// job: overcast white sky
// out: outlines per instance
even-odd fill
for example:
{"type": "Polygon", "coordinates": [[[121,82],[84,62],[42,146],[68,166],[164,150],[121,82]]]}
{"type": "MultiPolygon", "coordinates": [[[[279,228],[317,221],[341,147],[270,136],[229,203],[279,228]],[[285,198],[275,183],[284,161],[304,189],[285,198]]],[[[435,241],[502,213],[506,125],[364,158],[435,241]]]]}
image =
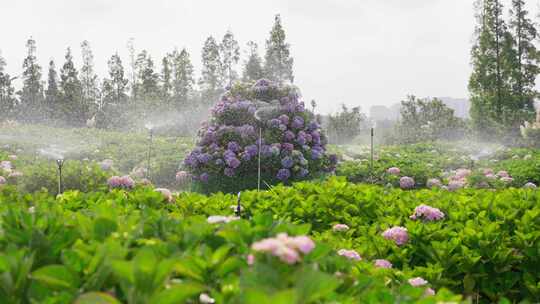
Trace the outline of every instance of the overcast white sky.
{"type": "Polygon", "coordinates": [[[200,66],[200,51],[206,36],[213,35],[220,39],[227,29],[231,29],[245,51],[247,41],[254,40],[259,44],[261,55],[275,14],[281,13],[294,60],[295,82],[300,86],[305,100],[317,99],[323,113],[338,110],[340,102],[352,106],[361,105],[365,112],[374,104],[391,105],[410,93],[419,96],[448,96],[458,98],[467,98],[467,83],[470,71],[469,55],[474,24],[472,0],[279,0],[271,1],[241,0],[55,0],[0,0],[0,49],[8,64],[7,71],[13,75],[19,74],[25,53],[25,41],[31,35],[37,40],[38,58],[43,67],[44,77],[48,60],[54,58],[58,66],[62,65],[66,47],[71,46],[79,63],[81,40],[89,40],[94,53],[96,69],[101,78],[107,73],[106,61],[118,50],[126,66],[128,61],[126,46],[128,38],[134,37],[137,50],[146,49],[151,53],[156,62],[175,47],[186,47],[190,53],[198,74],[200,66]]]}

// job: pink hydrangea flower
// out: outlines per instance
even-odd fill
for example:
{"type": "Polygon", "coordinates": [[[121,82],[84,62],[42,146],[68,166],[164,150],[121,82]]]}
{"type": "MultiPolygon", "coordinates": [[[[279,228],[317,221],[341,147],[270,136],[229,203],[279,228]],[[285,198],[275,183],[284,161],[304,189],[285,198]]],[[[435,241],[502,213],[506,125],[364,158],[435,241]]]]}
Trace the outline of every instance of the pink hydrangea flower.
{"type": "Polygon", "coordinates": [[[465,186],[464,182],[460,181],[450,181],[448,184],[448,190],[453,191],[463,188],[465,186]]]}
{"type": "Polygon", "coordinates": [[[156,188],[155,190],[156,192],[160,192],[165,198],[168,202],[172,202],[173,201],[173,197],[171,191],[169,189],[163,188],[156,188]]]}
{"type": "Polygon", "coordinates": [[[434,296],[435,294],[435,290],[434,290],[431,288],[427,288],[424,293],[424,296],[434,296]]]}
{"type": "Polygon", "coordinates": [[[107,171],[111,169],[113,165],[113,160],[109,159],[104,159],[100,164],[101,169],[105,171],[107,171]]]}
{"type": "Polygon", "coordinates": [[[255,256],[253,254],[249,254],[246,259],[247,260],[247,264],[251,266],[252,265],[254,264],[255,260],[255,256]]]}
{"type": "Polygon", "coordinates": [[[389,174],[393,175],[397,175],[396,176],[400,174],[400,169],[397,167],[390,167],[392,168],[388,168],[386,172],[389,174]]]}
{"type": "Polygon", "coordinates": [[[389,269],[393,267],[392,263],[387,260],[383,259],[376,259],[374,263],[375,266],[379,268],[384,268],[389,269]]]}
{"type": "Polygon", "coordinates": [[[400,178],[400,185],[401,189],[410,189],[414,188],[415,184],[415,182],[413,178],[406,176],[400,178]]]}
{"type": "Polygon", "coordinates": [[[508,172],[506,171],[500,170],[502,171],[499,171],[496,175],[500,177],[508,177],[510,176],[508,172]]]}
{"type": "Polygon", "coordinates": [[[414,220],[415,220],[419,218],[422,218],[429,221],[436,221],[444,218],[445,214],[438,209],[424,204],[421,204],[415,208],[414,214],[409,217],[414,220]]]}
{"type": "Polygon", "coordinates": [[[386,239],[388,240],[392,240],[399,246],[404,245],[408,240],[409,239],[407,229],[403,227],[397,226],[390,228],[383,232],[382,236],[386,239]]]}
{"type": "Polygon", "coordinates": [[[458,169],[456,172],[455,176],[459,179],[463,179],[467,177],[472,173],[471,170],[467,169],[458,169]]]}
{"type": "Polygon", "coordinates": [[[436,178],[430,178],[432,179],[428,179],[426,185],[429,188],[438,188],[442,186],[442,184],[440,180],[436,178]]]}
{"type": "Polygon", "coordinates": [[[0,169],[7,170],[5,171],[10,171],[13,167],[12,168],[12,163],[9,161],[1,161],[0,164],[0,169]]]}
{"type": "Polygon", "coordinates": [[[346,259],[354,260],[358,261],[362,259],[360,255],[354,250],[341,249],[338,251],[338,255],[342,256],[348,258],[346,259]]]}
{"type": "Polygon", "coordinates": [[[498,177],[494,174],[492,173],[490,174],[486,174],[485,177],[489,179],[495,179],[498,177]]]}
{"type": "Polygon", "coordinates": [[[345,224],[335,224],[333,227],[333,231],[336,232],[341,232],[349,230],[349,226],[348,226],[345,224]]]}
{"type": "Polygon", "coordinates": [[[418,287],[426,285],[429,282],[424,279],[420,277],[416,277],[408,280],[409,284],[415,287],[418,287]]]}
{"type": "Polygon", "coordinates": [[[134,181],[130,176],[126,175],[121,177],[117,176],[112,176],[112,177],[108,179],[108,184],[110,188],[117,188],[130,189],[134,187],[135,183],[134,181]]]}
{"type": "Polygon", "coordinates": [[[13,155],[9,155],[8,158],[11,160],[17,160],[18,159],[17,155],[11,154],[13,155]]]}
{"type": "Polygon", "coordinates": [[[483,168],[483,173],[485,176],[489,175],[493,175],[494,173],[494,171],[493,170],[489,168],[485,168],[484,170],[483,168]]]}
{"type": "Polygon", "coordinates": [[[251,247],[254,251],[269,253],[277,257],[282,261],[288,264],[293,264],[301,260],[300,254],[306,254],[314,250],[315,244],[309,237],[305,236],[290,237],[285,233],[280,233],[274,238],[269,238],[253,243],[251,247]]]}
{"type": "Polygon", "coordinates": [[[3,185],[7,183],[6,177],[5,179],[3,176],[0,176],[0,185],[3,185]]]}

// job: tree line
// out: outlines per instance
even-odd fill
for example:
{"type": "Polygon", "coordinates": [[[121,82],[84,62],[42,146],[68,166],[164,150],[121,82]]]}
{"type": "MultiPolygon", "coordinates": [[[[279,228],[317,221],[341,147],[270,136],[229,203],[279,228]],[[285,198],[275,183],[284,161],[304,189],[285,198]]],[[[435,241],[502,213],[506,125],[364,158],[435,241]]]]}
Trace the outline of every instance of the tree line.
{"type": "Polygon", "coordinates": [[[0,54],[0,119],[15,119],[19,121],[30,123],[55,122],[62,125],[76,127],[90,124],[102,128],[114,128],[125,129],[133,120],[148,117],[161,111],[173,111],[184,112],[196,109],[206,109],[213,104],[226,87],[238,80],[255,81],[263,77],[278,82],[294,82],[293,61],[280,16],[276,15],[266,45],[264,59],[259,54],[258,45],[252,41],[247,43],[247,57],[243,63],[241,74],[237,71],[240,64],[240,46],[231,31],[227,31],[220,42],[211,36],[206,39],[202,48],[202,69],[198,80],[187,48],[176,49],[166,54],[158,64],[146,50],[136,52],[133,39],[128,40],[128,55],[126,64],[117,53],[113,54],[108,61],[108,74],[100,80],[94,69],[94,58],[89,41],[81,42],[82,66],[78,70],[73,61],[73,53],[71,48],[67,48],[63,63],[58,70],[56,61],[50,60],[45,78],[36,56],[37,44],[33,38],[28,39],[26,44],[27,54],[22,66],[23,70],[20,76],[13,77],[4,70],[7,64],[0,54]],[[17,78],[22,79],[22,88],[16,92],[12,82],[17,78]]]}
{"type": "Polygon", "coordinates": [[[483,135],[500,136],[504,134],[516,135],[519,130],[519,125],[534,118],[535,113],[534,102],[538,96],[538,92],[535,87],[535,82],[540,70],[539,66],[540,54],[534,44],[539,37],[536,26],[529,16],[524,0],[512,0],[507,20],[504,17],[505,10],[500,0],[475,0],[476,25],[473,45],[471,53],[471,61],[473,69],[469,82],[469,88],[471,100],[471,117],[473,128],[483,135]]]}

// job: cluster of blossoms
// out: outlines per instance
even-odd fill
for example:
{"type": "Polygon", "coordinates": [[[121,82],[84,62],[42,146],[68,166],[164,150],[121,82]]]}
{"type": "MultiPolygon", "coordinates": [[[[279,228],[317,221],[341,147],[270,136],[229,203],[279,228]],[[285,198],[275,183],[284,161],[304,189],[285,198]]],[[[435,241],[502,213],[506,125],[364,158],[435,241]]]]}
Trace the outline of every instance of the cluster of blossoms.
{"type": "Polygon", "coordinates": [[[388,240],[392,240],[399,246],[403,245],[407,242],[409,238],[408,233],[406,228],[398,226],[387,229],[383,232],[382,236],[386,239],[388,240]]]}
{"type": "Polygon", "coordinates": [[[129,175],[124,175],[126,176],[113,176],[108,179],[108,184],[110,188],[115,189],[113,188],[126,189],[130,189],[134,187],[135,186],[135,182],[134,181],[129,175]]]}
{"type": "Polygon", "coordinates": [[[427,188],[440,188],[442,187],[442,183],[439,179],[435,178],[431,178],[427,180],[426,184],[427,188]]]}
{"type": "Polygon", "coordinates": [[[383,259],[376,259],[374,263],[375,266],[379,268],[384,268],[389,269],[393,267],[392,263],[387,260],[383,259]]]}
{"type": "Polygon", "coordinates": [[[341,249],[338,251],[338,255],[342,256],[348,259],[357,261],[362,260],[361,256],[354,250],[341,249]]]}
{"type": "Polygon", "coordinates": [[[399,183],[400,184],[400,188],[405,190],[412,189],[415,187],[415,182],[413,178],[412,177],[404,176],[405,177],[401,177],[399,183]]]}
{"type": "Polygon", "coordinates": [[[531,182],[526,183],[523,187],[523,188],[528,189],[536,189],[537,187],[537,185],[531,182]]]}
{"type": "Polygon", "coordinates": [[[386,172],[389,174],[398,176],[399,174],[400,176],[400,172],[401,172],[399,168],[395,167],[390,167],[392,168],[388,168],[386,172]]]}
{"type": "Polygon", "coordinates": [[[199,133],[199,143],[185,158],[184,167],[193,175],[193,179],[205,183],[214,178],[233,177],[243,174],[252,174],[257,167],[259,154],[263,172],[270,174],[277,180],[286,181],[305,178],[320,171],[333,171],[337,161],[336,157],[326,155],[326,138],[322,132],[321,127],[311,113],[306,112],[304,103],[299,101],[299,96],[292,87],[279,87],[267,80],[258,80],[252,87],[245,87],[236,92],[234,88],[226,92],[211,111],[212,116],[209,122],[204,122],[199,133]],[[259,140],[259,130],[263,133],[259,140]]]}
{"type": "MultiPolygon", "coordinates": [[[[428,281],[420,277],[416,277],[408,280],[409,284],[414,287],[420,287],[424,286],[428,284],[428,281]]],[[[431,288],[427,288],[425,291],[424,295],[429,296],[435,295],[435,291],[431,288]]]]}
{"type": "Polygon", "coordinates": [[[340,232],[347,231],[349,230],[349,226],[345,224],[335,224],[333,227],[333,231],[336,232],[340,232]]]}
{"type": "Polygon", "coordinates": [[[157,188],[153,190],[161,193],[168,202],[172,202],[174,199],[172,194],[170,190],[165,188],[157,188]]]}
{"type": "Polygon", "coordinates": [[[253,243],[251,247],[254,251],[260,252],[269,253],[277,257],[282,261],[288,264],[295,264],[301,260],[301,254],[307,254],[315,248],[315,244],[308,236],[299,236],[293,237],[289,236],[285,233],[280,233],[274,238],[269,238],[253,243]]]}
{"type": "Polygon", "coordinates": [[[413,215],[410,216],[411,219],[415,220],[420,218],[424,219],[428,221],[435,221],[443,219],[445,216],[445,214],[437,208],[422,204],[422,205],[416,207],[413,215]]]}
{"type": "Polygon", "coordinates": [[[0,176],[0,186],[6,184],[7,182],[7,180],[2,176],[0,176]]]}
{"type": "Polygon", "coordinates": [[[100,166],[102,170],[107,171],[111,169],[114,163],[114,161],[110,159],[106,159],[100,162],[100,166]]]}

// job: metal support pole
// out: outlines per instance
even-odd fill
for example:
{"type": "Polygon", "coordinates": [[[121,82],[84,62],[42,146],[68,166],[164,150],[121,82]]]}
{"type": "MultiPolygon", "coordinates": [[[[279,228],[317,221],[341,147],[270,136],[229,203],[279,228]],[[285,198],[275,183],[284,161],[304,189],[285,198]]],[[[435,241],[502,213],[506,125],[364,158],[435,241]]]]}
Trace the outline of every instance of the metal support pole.
{"type": "Polygon", "coordinates": [[[149,143],[148,155],[147,164],[147,179],[150,180],[151,180],[151,175],[150,177],[151,169],[151,156],[152,150],[153,134],[153,130],[151,129],[148,131],[150,132],[149,143]]]}
{"type": "Polygon", "coordinates": [[[259,136],[258,155],[258,174],[257,187],[258,191],[260,191],[261,177],[261,156],[262,138],[262,126],[260,126],[259,129],[259,136]]]}
{"type": "Polygon", "coordinates": [[[59,159],[57,160],[58,172],[58,194],[62,194],[63,192],[63,187],[62,170],[64,160],[63,159],[59,159]]]}

